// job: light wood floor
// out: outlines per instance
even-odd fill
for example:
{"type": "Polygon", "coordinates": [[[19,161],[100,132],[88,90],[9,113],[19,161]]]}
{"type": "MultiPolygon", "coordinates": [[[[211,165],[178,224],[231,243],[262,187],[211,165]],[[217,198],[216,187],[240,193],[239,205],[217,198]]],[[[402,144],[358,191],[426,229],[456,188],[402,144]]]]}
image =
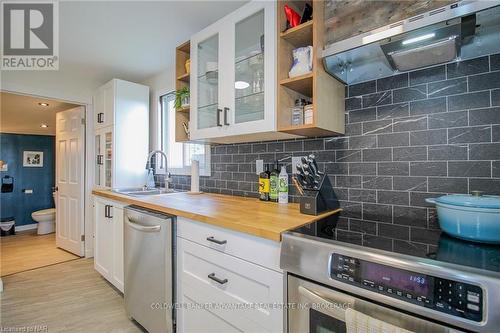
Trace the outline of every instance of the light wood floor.
{"type": "Polygon", "coordinates": [[[3,276],[67,261],[77,259],[79,257],[56,247],[55,237],[55,233],[43,235],[37,235],[36,230],[17,233],[14,236],[0,237],[0,275],[3,276]]]}
{"type": "Polygon", "coordinates": [[[93,268],[93,259],[80,259],[67,262],[3,277],[4,291],[0,296],[0,319],[2,327],[37,326],[47,326],[47,330],[42,332],[86,332],[112,333],[125,332],[144,332],[127,318],[124,308],[123,296],[101,277],[93,268]]]}

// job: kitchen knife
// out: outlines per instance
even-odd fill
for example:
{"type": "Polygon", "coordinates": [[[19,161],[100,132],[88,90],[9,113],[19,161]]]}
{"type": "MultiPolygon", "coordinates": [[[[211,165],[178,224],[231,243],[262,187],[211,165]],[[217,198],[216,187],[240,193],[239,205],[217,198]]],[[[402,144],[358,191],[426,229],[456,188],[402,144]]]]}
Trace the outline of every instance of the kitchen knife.
{"type": "Polygon", "coordinates": [[[310,154],[308,158],[311,164],[311,168],[313,168],[315,169],[315,173],[319,175],[323,175],[324,173],[320,171],[316,161],[315,156],[314,154],[310,154]]]}
{"type": "Polygon", "coordinates": [[[292,176],[292,182],[299,193],[300,195],[304,195],[304,192],[301,185],[299,183],[296,177],[294,176],[292,176]]]}
{"type": "Polygon", "coordinates": [[[304,173],[304,169],[302,164],[298,163],[297,162],[296,167],[298,173],[303,175],[304,173]]]}

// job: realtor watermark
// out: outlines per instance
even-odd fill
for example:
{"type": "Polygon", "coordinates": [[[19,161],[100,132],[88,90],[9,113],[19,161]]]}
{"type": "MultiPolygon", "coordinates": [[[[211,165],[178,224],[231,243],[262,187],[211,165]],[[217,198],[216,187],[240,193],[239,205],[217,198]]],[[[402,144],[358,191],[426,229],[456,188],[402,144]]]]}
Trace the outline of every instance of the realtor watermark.
{"type": "Polygon", "coordinates": [[[0,69],[5,70],[58,70],[59,64],[59,14],[57,1],[1,1],[1,11],[2,25],[1,60],[0,69]]]}

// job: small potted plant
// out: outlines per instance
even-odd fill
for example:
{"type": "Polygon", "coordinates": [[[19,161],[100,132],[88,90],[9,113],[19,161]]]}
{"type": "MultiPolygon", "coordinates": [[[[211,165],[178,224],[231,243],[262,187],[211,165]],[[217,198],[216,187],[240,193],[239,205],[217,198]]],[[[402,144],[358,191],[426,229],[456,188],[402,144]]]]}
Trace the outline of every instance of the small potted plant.
{"type": "Polygon", "coordinates": [[[184,87],[181,89],[176,91],[175,106],[176,109],[180,109],[189,107],[190,99],[190,92],[188,87],[184,87]]]}

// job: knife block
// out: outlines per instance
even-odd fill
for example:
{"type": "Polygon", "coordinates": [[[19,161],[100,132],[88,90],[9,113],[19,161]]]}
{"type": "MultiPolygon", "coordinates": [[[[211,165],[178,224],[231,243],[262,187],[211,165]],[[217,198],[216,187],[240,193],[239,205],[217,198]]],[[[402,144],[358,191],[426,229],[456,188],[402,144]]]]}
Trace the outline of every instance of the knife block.
{"type": "Polygon", "coordinates": [[[300,212],[304,214],[311,215],[318,215],[324,212],[338,208],[339,208],[339,203],[334,191],[333,187],[328,176],[325,173],[320,180],[319,189],[317,190],[303,188],[304,194],[300,199],[300,212]]]}

